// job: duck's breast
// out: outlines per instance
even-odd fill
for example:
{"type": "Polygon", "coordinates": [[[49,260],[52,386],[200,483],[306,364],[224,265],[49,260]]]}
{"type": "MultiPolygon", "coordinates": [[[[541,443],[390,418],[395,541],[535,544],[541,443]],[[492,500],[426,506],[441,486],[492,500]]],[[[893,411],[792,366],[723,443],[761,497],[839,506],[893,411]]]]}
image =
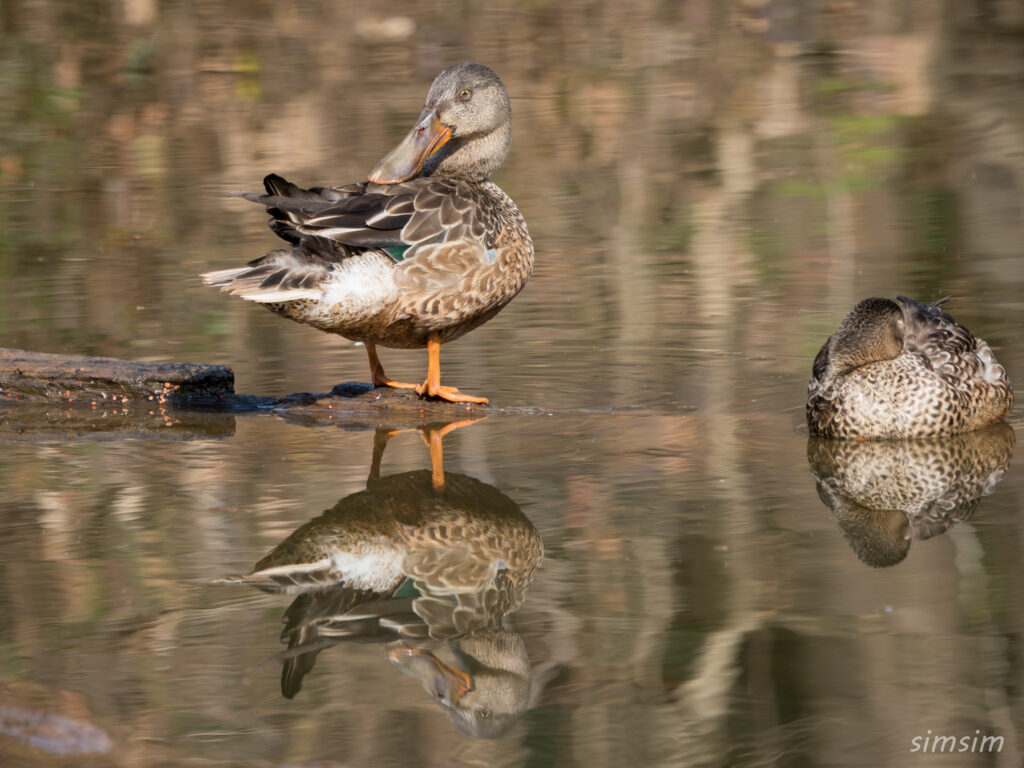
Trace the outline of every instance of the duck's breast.
{"type": "Polygon", "coordinates": [[[977,378],[966,381],[954,380],[937,372],[927,359],[917,354],[903,354],[893,360],[871,363],[828,381],[813,381],[809,389],[808,416],[811,428],[819,434],[837,437],[930,437],[953,434],[978,428],[997,421],[1007,410],[996,388],[977,378]]]}

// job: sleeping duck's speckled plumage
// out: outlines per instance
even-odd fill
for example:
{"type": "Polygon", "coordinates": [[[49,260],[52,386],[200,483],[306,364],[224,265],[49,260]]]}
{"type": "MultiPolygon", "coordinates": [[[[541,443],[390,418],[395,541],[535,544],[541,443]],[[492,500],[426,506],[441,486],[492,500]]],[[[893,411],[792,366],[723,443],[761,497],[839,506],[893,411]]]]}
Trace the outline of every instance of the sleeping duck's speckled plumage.
{"type": "Polygon", "coordinates": [[[866,298],[851,311],[817,354],[808,388],[806,411],[811,433],[827,437],[856,438],[899,438],[940,436],[970,431],[992,424],[1008,414],[1013,404],[1012,384],[986,342],[977,338],[936,305],[926,305],[905,297],[899,297],[900,304],[884,298],[866,298]]]}
{"type": "Polygon", "coordinates": [[[809,437],[806,455],[821,499],[831,510],[843,534],[861,561],[873,567],[890,567],[905,559],[912,542],[931,538],[972,517],[982,497],[992,493],[1005,474],[1013,455],[1015,439],[1013,429],[1003,422],[988,428],[938,439],[878,440],[837,440],[809,437]]]}
{"type": "Polygon", "coordinates": [[[513,201],[487,177],[505,161],[511,136],[511,115],[507,91],[498,76],[484,66],[466,61],[443,70],[432,84],[423,109],[407,137],[372,170],[367,181],[336,188],[301,188],[274,174],[264,179],[266,194],[242,194],[268,208],[271,229],[289,244],[241,267],[211,272],[202,277],[209,284],[265,306],[280,315],[366,344],[374,385],[414,389],[421,394],[459,402],[488,402],[440,384],[439,348],[492,318],[523,288],[533,269],[534,252],[524,219],[513,201]],[[429,348],[428,378],[422,385],[406,384],[387,378],[376,354],[375,344],[397,348],[429,348]]]}

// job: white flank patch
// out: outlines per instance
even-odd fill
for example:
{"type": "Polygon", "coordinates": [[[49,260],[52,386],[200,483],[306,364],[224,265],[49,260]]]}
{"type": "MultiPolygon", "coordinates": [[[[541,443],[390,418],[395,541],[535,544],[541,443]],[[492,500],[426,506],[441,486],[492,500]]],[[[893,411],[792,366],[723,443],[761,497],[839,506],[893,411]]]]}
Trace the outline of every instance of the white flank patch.
{"type": "Polygon", "coordinates": [[[388,256],[378,253],[366,253],[358,257],[345,260],[334,271],[329,280],[322,285],[322,306],[333,314],[346,315],[360,315],[371,314],[381,309],[395,294],[394,274],[395,268],[394,263],[388,256]]]}
{"type": "Polygon", "coordinates": [[[402,555],[394,546],[383,546],[360,553],[338,552],[332,555],[332,564],[342,574],[345,585],[353,589],[383,591],[391,588],[402,575],[400,567],[402,555]]]}

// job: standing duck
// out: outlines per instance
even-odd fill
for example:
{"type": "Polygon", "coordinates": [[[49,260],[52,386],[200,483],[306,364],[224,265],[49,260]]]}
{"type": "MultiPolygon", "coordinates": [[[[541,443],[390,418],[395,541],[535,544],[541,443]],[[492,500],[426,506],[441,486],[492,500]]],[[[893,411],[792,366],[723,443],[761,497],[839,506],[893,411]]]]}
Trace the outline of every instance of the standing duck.
{"type": "Polygon", "coordinates": [[[487,398],[472,396],[440,383],[439,345],[458,338],[493,317],[523,288],[533,269],[534,251],[523,217],[514,202],[487,177],[505,161],[511,139],[511,114],[507,90],[492,69],[465,61],[443,70],[430,87],[424,107],[407,137],[372,169],[367,181],[336,188],[314,187],[305,190],[274,174],[263,179],[267,194],[241,193],[243,197],[266,206],[272,230],[289,244],[241,267],[205,273],[204,282],[263,305],[279,315],[366,344],[374,386],[413,389],[422,396],[438,397],[453,402],[487,403],[487,398]],[[376,352],[376,345],[397,348],[428,348],[428,374],[423,384],[403,383],[387,378],[376,352]]]}
{"type": "Polygon", "coordinates": [[[900,296],[898,304],[886,298],[867,298],[857,305],[824,344],[814,361],[806,405],[808,423],[811,433],[827,437],[854,438],[902,438],[933,437],[972,431],[994,423],[1008,414],[1013,406],[1012,384],[987,343],[976,337],[939,307],[945,300],[928,305],[900,296]]]}

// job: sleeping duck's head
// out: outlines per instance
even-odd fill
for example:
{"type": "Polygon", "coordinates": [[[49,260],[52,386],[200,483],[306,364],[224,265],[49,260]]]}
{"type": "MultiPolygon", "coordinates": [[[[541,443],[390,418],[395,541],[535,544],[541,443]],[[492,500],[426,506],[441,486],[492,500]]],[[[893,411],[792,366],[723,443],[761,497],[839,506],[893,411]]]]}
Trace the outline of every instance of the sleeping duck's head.
{"type": "Polygon", "coordinates": [[[893,301],[883,298],[868,298],[858,303],[845,318],[823,347],[814,363],[814,377],[819,378],[825,375],[842,376],[861,366],[874,362],[895,359],[902,351],[904,339],[904,310],[893,301]]]}

